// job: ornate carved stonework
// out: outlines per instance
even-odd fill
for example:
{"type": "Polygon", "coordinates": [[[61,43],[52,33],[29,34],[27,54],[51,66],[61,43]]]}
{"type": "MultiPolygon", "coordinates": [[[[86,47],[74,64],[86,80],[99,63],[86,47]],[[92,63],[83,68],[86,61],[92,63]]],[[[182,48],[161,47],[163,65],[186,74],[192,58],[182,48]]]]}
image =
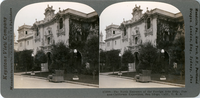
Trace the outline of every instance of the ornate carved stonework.
{"type": "Polygon", "coordinates": [[[142,15],[142,9],[140,9],[140,5],[138,8],[137,5],[135,5],[135,9],[134,7],[132,14],[133,15],[132,20],[134,22],[140,19],[142,15]]]}
{"type": "Polygon", "coordinates": [[[153,28],[152,27],[148,29],[146,29],[144,35],[145,33],[145,37],[148,36],[152,35],[151,36],[153,35],[153,28]]]}
{"type": "Polygon", "coordinates": [[[128,36],[124,36],[122,40],[123,42],[128,41],[128,36]]]}
{"type": "Polygon", "coordinates": [[[121,29],[123,30],[122,37],[122,42],[128,41],[128,36],[127,27],[124,26],[126,25],[122,24],[121,29]]]}
{"type": "Polygon", "coordinates": [[[35,38],[35,42],[40,42],[40,36],[36,36],[35,38]]]}
{"type": "Polygon", "coordinates": [[[55,11],[53,8],[53,6],[49,7],[49,4],[48,6],[45,10],[44,16],[45,15],[44,21],[46,22],[51,20],[52,19],[54,15],[54,11],[55,11]]]}
{"type": "Polygon", "coordinates": [[[62,35],[65,36],[65,29],[63,27],[62,29],[58,29],[57,32],[57,37],[62,36],[62,35]]]}

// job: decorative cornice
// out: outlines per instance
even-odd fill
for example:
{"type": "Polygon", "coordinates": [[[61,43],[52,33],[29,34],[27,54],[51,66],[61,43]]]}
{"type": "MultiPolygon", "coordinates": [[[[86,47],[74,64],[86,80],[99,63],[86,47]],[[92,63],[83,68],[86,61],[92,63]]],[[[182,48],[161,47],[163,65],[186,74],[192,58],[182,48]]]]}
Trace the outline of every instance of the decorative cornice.
{"type": "Polygon", "coordinates": [[[182,14],[178,13],[176,14],[172,14],[174,13],[169,12],[159,9],[155,8],[157,9],[154,9],[150,11],[145,12],[141,17],[142,18],[140,18],[136,21],[130,20],[122,22],[122,24],[127,25],[125,26],[136,25],[139,23],[141,23],[141,22],[149,17],[151,18],[155,17],[159,18],[163,17],[161,18],[166,19],[170,21],[177,21],[177,19],[181,19],[183,17],[182,14]],[[161,13],[162,10],[164,13],[161,13]],[[167,13],[170,15],[165,14],[167,13]]]}
{"type": "Polygon", "coordinates": [[[25,40],[33,38],[33,36],[27,36],[29,37],[24,37],[17,40],[18,41],[25,40]]]}
{"type": "Polygon", "coordinates": [[[105,40],[103,41],[107,41],[117,39],[122,37],[120,36],[115,36],[117,37],[112,37],[105,40]]]}

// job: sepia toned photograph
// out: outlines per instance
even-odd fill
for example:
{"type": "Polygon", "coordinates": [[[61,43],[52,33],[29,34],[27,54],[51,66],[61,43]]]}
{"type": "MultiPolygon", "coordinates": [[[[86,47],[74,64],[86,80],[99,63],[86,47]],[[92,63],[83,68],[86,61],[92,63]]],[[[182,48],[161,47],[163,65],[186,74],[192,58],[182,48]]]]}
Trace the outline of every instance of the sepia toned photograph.
{"type": "Polygon", "coordinates": [[[99,37],[100,59],[100,66],[99,87],[102,88],[181,88],[185,87],[185,29],[183,16],[181,12],[175,7],[166,3],[152,2],[123,2],[119,3],[113,4],[104,9],[100,16],[100,33],[99,37]]]}
{"type": "Polygon", "coordinates": [[[199,85],[199,63],[200,59],[199,36],[199,15],[200,5],[198,0],[157,0],[153,1],[133,0],[81,0],[77,1],[65,0],[58,1],[38,0],[1,0],[0,10],[1,30],[1,93],[0,98],[6,97],[11,98],[29,98],[33,97],[42,98],[115,98],[135,98],[156,97],[160,98],[165,97],[191,97],[198,98],[200,90],[199,85]]]}
{"type": "Polygon", "coordinates": [[[24,7],[18,12],[14,21],[14,89],[27,88],[98,88],[99,82],[99,67],[98,63],[99,57],[99,18],[97,13],[90,7],[84,4],[79,3],[65,2],[45,2],[41,3],[36,3],[28,5],[24,7]]]}

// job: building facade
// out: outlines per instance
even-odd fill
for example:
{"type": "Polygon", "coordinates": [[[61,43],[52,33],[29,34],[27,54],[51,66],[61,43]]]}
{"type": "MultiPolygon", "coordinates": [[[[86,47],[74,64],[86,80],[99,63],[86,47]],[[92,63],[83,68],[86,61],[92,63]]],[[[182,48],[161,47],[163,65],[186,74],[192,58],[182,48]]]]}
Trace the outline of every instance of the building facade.
{"type": "Polygon", "coordinates": [[[167,61],[168,65],[172,64],[173,62],[174,61],[170,61],[170,58],[173,54],[172,50],[167,46],[163,44],[168,43],[173,43],[174,41],[182,36],[183,38],[185,35],[184,26],[184,22],[182,14],[180,12],[175,14],[170,12],[169,12],[156,8],[152,10],[148,10],[148,7],[146,12],[142,13],[143,10],[138,6],[136,5],[133,9],[131,15],[132,13],[132,19],[125,21],[124,21],[119,25],[114,25],[112,24],[106,27],[105,32],[106,30],[106,37],[105,41],[106,45],[106,50],[108,51],[112,49],[117,49],[121,50],[122,55],[126,50],[131,50],[132,54],[134,54],[134,64],[130,67],[134,67],[138,66],[139,62],[139,54],[140,45],[145,43],[148,42],[152,43],[152,45],[160,49],[164,49],[165,50],[165,54],[168,56],[167,61]]]}
{"type": "Polygon", "coordinates": [[[110,24],[112,25],[107,26],[105,30],[106,30],[106,39],[105,40],[106,46],[105,50],[108,51],[113,49],[117,50],[121,48],[121,39],[120,41],[121,37],[121,30],[119,30],[119,26],[114,24],[110,24]]]}
{"type": "MultiPolygon", "coordinates": [[[[59,7],[59,12],[55,13],[55,11],[51,5],[51,7],[48,5],[44,13],[45,17],[43,20],[37,21],[31,26],[27,25],[23,25],[18,28],[18,35],[19,33],[18,40],[18,50],[21,51],[26,49],[27,50],[33,50],[35,56],[38,50],[43,50],[48,56],[48,58],[51,54],[52,45],[57,43],[61,41],[65,43],[66,46],[71,48],[76,49],[81,53],[83,51],[77,43],[85,43],[91,36],[96,35],[98,36],[99,20],[98,16],[96,12],[86,13],[80,12],[69,8],[61,11],[59,7]]],[[[48,65],[51,65],[49,64],[43,64],[43,66],[44,70],[48,70],[48,65]]]]}

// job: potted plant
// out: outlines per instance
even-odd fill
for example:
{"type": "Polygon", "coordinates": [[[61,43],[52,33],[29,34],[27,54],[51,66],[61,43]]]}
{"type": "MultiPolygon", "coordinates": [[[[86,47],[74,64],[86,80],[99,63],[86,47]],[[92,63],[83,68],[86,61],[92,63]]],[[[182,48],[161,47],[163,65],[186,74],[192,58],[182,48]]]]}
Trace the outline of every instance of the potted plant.
{"type": "Polygon", "coordinates": [[[118,74],[121,78],[122,73],[120,68],[120,72],[119,70],[118,74]]]}
{"type": "Polygon", "coordinates": [[[32,68],[31,75],[35,75],[34,70],[34,68],[32,68]]]}
{"type": "Polygon", "coordinates": [[[160,80],[166,80],[166,79],[165,75],[161,75],[160,80]]]}

